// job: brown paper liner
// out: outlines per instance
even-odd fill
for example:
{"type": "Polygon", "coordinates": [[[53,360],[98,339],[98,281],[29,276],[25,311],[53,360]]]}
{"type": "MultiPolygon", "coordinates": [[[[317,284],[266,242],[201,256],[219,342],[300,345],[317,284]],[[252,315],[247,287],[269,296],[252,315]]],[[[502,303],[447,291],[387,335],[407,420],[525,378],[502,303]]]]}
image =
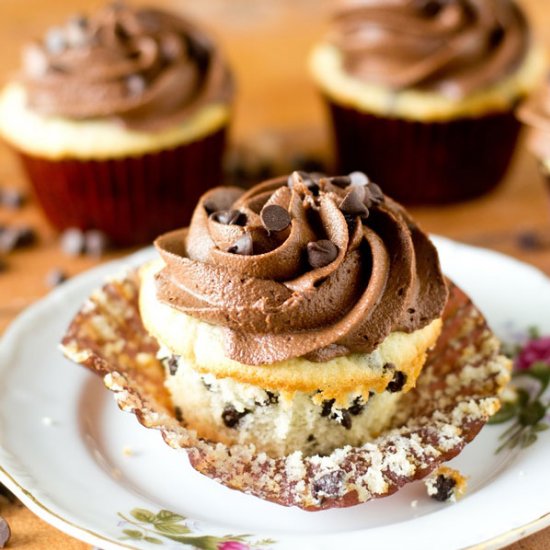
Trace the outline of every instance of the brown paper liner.
{"type": "Polygon", "coordinates": [[[223,128],[205,138],[167,150],[140,156],[100,160],[84,160],[72,159],[54,160],[30,155],[18,150],[16,151],[32,185],[37,199],[50,223],[59,230],[74,227],[84,229],[98,229],[106,233],[115,245],[127,246],[151,242],[158,235],[188,223],[199,197],[210,188],[222,184],[222,162],[227,130],[223,128]]]}
{"type": "Polygon", "coordinates": [[[179,422],[164,383],[164,369],[156,357],[157,344],[146,332],[141,321],[138,305],[139,281],[136,272],[132,271],[118,279],[114,279],[94,294],[74,319],[62,341],[65,355],[104,377],[105,384],[114,394],[120,409],[135,414],[141,424],[160,431],[166,443],[176,449],[186,449],[193,468],[227,486],[283,505],[312,510],[349,506],[392,494],[407,483],[422,478],[458,454],[478,433],[488,419],[500,406],[498,395],[509,379],[510,361],[499,354],[499,342],[490,331],[484,318],[464,293],[451,284],[449,301],[444,313],[442,334],[435,348],[431,351],[416,388],[404,396],[394,426],[375,440],[360,447],[344,447],[323,458],[295,453],[275,459],[257,451],[253,446],[228,446],[198,437],[195,431],[179,422]]]}
{"type": "Polygon", "coordinates": [[[521,127],[512,111],[471,118],[460,118],[443,122],[424,122],[380,117],[337,104],[326,98],[331,116],[339,173],[346,173],[356,170],[364,171],[369,177],[380,185],[386,194],[405,204],[435,204],[456,202],[477,197],[493,189],[503,178],[511,162],[521,127]]]}

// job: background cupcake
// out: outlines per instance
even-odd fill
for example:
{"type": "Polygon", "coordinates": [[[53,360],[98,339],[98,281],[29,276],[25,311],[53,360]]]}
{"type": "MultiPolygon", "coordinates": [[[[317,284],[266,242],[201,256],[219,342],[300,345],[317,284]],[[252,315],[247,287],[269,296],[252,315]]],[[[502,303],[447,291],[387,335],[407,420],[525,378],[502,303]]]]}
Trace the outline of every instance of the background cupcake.
{"type": "Polygon", "coordinates": [[[378,0],[350,4],[335,14],[329,36],[315,48],[311,60],[312,73],[328,104],[332,120],[340,171],[365,170],[376,180],[383,181],[387,192],[399,200],[409,203],[449,202],[473,197],[492,189],[502,178],[510,162],[521,126],[514,116],[514,108],[539,82],[544,69],[544,55],[533,45],[528,23],[520,8],[511,0],[394,1],[378,0]]]}
{"type": "Polygon", "coordinates": [[[221,164],[230,112],[232,81],[227,65],[212,40],[190,22],[175,15],[158,10],[113,4],[91,17],[73,17],[62,27],[49,29],[43,40],[34,42],[24,49],[22,75],[5,87],[0,97],[0,133],[18,154],[48,218],[55,227],[62,229],[72,226],[104,230],[116,244],[123,245],[146,242],[159,233],[188,221],[198,197],[208,188],[220,182],[221,164]]]}

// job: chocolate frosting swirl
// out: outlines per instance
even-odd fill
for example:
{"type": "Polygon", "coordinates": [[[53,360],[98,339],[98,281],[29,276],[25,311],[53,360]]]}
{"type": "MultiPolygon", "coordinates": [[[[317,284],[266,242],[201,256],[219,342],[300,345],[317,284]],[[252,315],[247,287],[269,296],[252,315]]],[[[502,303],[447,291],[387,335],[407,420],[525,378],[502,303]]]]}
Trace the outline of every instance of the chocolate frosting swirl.
{"type": "Polygon", "coordinates": [[[30,44],[23,52],[23,80],[27,93],[29,107],[39,113],[76,119],[114,118],[131,128],[156,130],[179,123],[206,103],[217,101],[228,102],[232,94],[232,81],[227,65],[213,42],[188,21],[172,14],[155,9],[136,9],[117,3],[108,6],[90,18],[74,17],[63,27],[50,29],[43,41],[30,44]]]}
{"type": "Polygon", "coordinates": [[[530,36],[528,23],[521,9],[511,0],[364,0],[335,14],[331,39],[343,54],[344,69],[353,76],[369,83],[375,83],[399,90],[414,88],[435,91],[454,98],[459,98],[495,83],[514,72],[523,61],[529,46],[530,36]]]}
{"type": "Polygon", "coordinates": [[[248,365],[262,365],[297,357],[321,361],[352,353],[368,353],[374,350],[392,330],[411,332],[424,326],[440,316],[447,298],[447,291],[434,246],[399,205],[383,195],[379,188],[360,173],[332,178],[296,172],[290,178],[267,181],[245,192],[237,188],[220,187],[210,191],[202,197],[194,213],[190,227],[163,235],[155,243],[166,265],[157,275],[157,295],[162,302],[203,321],[223,327],[227,357],[248,365]]]}
{"type": "Polygon", "coordinates": [[[547,79],[545,85],[525,103],[524,103],[519,112],[519,117],[523,122],[531,127],[531,130],[528,138],[529,146],[532,151],[540,160],[547,161],[550,159],[550,79],[547,79]]]}

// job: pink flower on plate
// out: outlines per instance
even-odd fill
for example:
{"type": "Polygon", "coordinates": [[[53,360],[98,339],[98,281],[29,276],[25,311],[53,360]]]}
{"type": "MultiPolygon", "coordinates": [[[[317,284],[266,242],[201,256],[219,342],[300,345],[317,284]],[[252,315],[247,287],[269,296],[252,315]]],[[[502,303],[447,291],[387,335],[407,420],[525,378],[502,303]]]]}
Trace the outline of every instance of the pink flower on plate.
{"type": "Polygon", "coordinates": [[[550,365],[550,336],[547,336],[534,339],[527,342],[518,355],[516,359],[516,368],[520,370],[528,369],[533,363],[540,362],[550,365]]]}
{"type": "Polygon", "coordinates": [[[250,550],[249,546],[243,543],[236,541],[226,541],[228,542],[223,542],[218,545],[217,550],[250,550]]]}

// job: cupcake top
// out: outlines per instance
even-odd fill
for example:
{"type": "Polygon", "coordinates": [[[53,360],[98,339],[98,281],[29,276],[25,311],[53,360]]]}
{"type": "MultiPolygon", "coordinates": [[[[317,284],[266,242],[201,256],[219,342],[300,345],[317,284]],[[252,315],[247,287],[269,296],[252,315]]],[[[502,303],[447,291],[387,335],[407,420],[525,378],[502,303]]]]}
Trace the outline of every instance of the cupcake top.
{"type": "Polygon", "coordinates": [[[529,49],[530,35],[528,23],[521,9],[511,0],[360,0],[335,13],[330,39],[342,53],[344,69],[352,76],[368,83],[378,84],[395,90],[416,89],[436,92],[457,99],[494,84],[513,74],[523,62],[529,49]]]}
{"type": "Polygon", "coordinates": [[[31,43],[24,49],[22,79],[26,92],[28,107],[41,115],[81,119],[115,119],[130,128],[149,130],[164,129],[185,120],[202,106],[215,101],[228,102],[232,94],[232,81],[227,65],[213,42],[191,22],[170,13],[150,8],[132,8],[121,3],[113,3],[91,17],[73,17],[64,26],[49,29],[43,40],[31,43]]]}
{"type": "Polygon", "coordinates": [[[163,235],[155,243],[166,265],[157,275],[157,296],[161,302],[202,321],[224,327],[224,346],[228,357],[245,365],[263,365],[298,357],[320,362],[352,353],[370,353],[393,331],[413,332],[440,317],[447,298],[447,290],[434,246],[400,206],[384,195],[378,186],[360,172],[332,178],[295,171],[290,177],[267,181],[245,192],[237,188],[221,187],[206,193],[197,204],[190,227],[163,235]]]}
{"type": "Polygon", "coordinates": [[[536,156],[545,163],[546,167],[550,167],[550,77],[546,82],[544,86],[525,103],[520,110],[519,114],[522,121],[531,127],[531,131],[529,137],[529,147],[536,156]]]}

